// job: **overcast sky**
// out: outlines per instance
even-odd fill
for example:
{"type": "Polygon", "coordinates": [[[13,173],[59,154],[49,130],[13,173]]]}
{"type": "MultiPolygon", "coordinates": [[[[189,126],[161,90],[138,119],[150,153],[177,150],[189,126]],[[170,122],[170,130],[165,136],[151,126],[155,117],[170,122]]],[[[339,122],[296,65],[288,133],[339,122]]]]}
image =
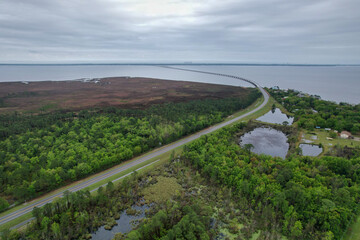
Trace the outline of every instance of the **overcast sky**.
{"type": "Polygon", "coordinates": [[[325,63],[360,64],[360,0],[0,0],[0,62],[7,63],[93,62],[181,62],[185,61],[200,62],[274,63],[325,63]]]}

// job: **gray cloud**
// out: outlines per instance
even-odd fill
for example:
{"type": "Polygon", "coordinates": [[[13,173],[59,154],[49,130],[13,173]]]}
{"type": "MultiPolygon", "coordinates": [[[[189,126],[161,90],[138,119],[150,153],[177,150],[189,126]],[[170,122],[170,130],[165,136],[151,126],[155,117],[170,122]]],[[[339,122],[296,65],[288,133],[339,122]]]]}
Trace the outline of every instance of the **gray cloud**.
{"type": "Polygon", "coordinates": [[[299,1],[277,0],[107,0],[1,0],[0,5],[0,62],[151,62],[174,61],[216,62],[309,63],[360,63],[360,0],[305,0],[299,1]]]}

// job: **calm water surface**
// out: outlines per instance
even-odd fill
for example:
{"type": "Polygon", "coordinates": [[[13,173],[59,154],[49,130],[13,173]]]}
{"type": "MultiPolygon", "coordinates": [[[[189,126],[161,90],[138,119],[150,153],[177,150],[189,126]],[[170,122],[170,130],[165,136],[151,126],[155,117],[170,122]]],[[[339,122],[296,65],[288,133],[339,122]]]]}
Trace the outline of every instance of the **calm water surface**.
{"type": "Polygon", "coordinates": [[[274,157],[276,156],[280,157],[284,159],[287,153],[289,148],[289,144],[287,143],[287,139],[286,135],[282,132],[271,128],[256,128],[249,132],[244,134],[240,139],[240,145],[243,146],[246,144],[251,144],[255,147],[252,150],[253,153],[270,155],[274,157]]]}
{"type": "Polygon", "coordinates": [[[31,66],[27,65],[0,65],[0,82],[23,81],[40,81],[53,80],[55,81],[70,80],[85,78],[120,77],[123,76],[156,78],[174,80],[189,81],[241,86],[248,87],[253,87],[252,85],[243,81],[217,76],[185,71],[176,70],[162,67],[154,66],[124,65],[53,65],[35,65],[31,66]]]}
{"type": "Polygon", "coordinates": [[[307,144],[300,144],[299,146],[302,150],[302,155],[305,156],[317,156],[322,153],[323,149],[317,145],[307,144]]]}
{"type": "MultiPolygon", "coordinates": [[[[340,101],[358,104],[360,100],[360,66],[240,66],[219,65],[211,66],[188,65],[179,67],[190,69],[236,75],[253,80],[266,87],[278,86],[284,89],[290,88],[300,90],[307,93],[320,95],[324,99],[340,102],[340,101]]],[[[85,78],[96,78],[118,76],[146,77],[175,80],[182,80],[240,86],[251,86],[239,80],[222,77],[183,71],[154,66],[128,65],[20,65],[0,65],[0,82],[19,81],[70,80],[85,78]]]]}
{"type": "Polygon", "coordinates": [[[282,111],[278,108],[276,108],[273,112],[272,110],[257,119],[255,119],[263,122],[279,124],[283,124],[284,121],[287,121],[290,126],[293,122],[293,117],[287,115],[281,112],[282,111]]]}
{"type": "MultiPolygon", "coordinates": [[[[262,86],[270,87],[274,86],[278,86],[282,89],[296,89],[307,93],[320,95],[324,99],[339,102],[347,102],[356,104],[360,104],[360,66],[231,66],[227,65],[223,66],[217,65],[215,66],[194,66],[194,69],[224,73],[236,75],[256,81],[262,86]]],[[[186,66],[187,69],[193,66],[187,66],[186,66]]]]}
{"type": "Polygon", "coordinates": [[[131,231],[133,227],[134,226],[130,223],[135,220],[139,220],[145,217],[145,210],[149,208],[149,206],[145,205],[142,206],[133,206],[132,208],[142,212],[141,213],[141,214],[135,216],[131,216],[126,214],[126,211],[123,211],[120,216],[120,219],[116,220],[116,221],[118,225],[114,226],[111,230],[106,230],[103,226],[99,228],[96,232],[92,234],[92,239],[95,240],[112,240],[115,235],[115,234],[120,232],[123,233],[127,233],[131,231]]]}

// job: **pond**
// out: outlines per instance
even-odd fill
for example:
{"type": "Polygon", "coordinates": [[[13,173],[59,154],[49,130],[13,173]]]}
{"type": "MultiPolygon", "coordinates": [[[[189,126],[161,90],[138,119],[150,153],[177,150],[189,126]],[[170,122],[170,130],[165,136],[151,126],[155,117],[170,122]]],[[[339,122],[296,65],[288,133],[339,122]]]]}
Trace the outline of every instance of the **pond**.
{"type": "Polygon", "coordinates": [[[306,144],[300,144],[299,146],[302,150],[302,155],[305,156],[317,156],[322,153],[323,149],[319,146],[318,145],[306,144]]]}
{"type": "Polygon", "coordinates": [[[262,127],[260,128],[256,128],[249,132],[244,134],[240,139],[240,145],[243,146],[246,144],[251,144],[255,147],[252,150],[253,153],[270,155],[274,157],[276,156],[280,157],[284,159],[288,151],[289,147],[289,143],[287,143],[287,136],[283,132],[276,130],[272,128],[266,128],[262,127]]]}
{"type": "Polygon", "coordinates": [[[282,111],[278,108],[277,107],[274,111],[272,110],[267,113],[264,115],[256,119],[256,120],[269,123],[282,124],[286,121],[287,121],[289,126],[290,125],[293,123],[293,117],[287,115],[281,112],[282,111]]]}
{"type": "Polygon", "coordinates": [[[120,219],[116,220],[117,225],[115,226],[110,230],[106,230],[103,226],[99,228],[96,232],[92,234],[92,238],[90,239],[97,240],[111,240],[114,238],[115,234],[120,232],[122,233],[126,233],[130,232],[133,228],[132,222],[138,220],[139,220],[145,217],[145,210],[150,208],[146,204],[142,206],[137,206],[135,205],[131,207],[139,212],[140,210],[140,214],[134,215],[130,215],[126,214],[126,210],[120,213],[120,219]]]}

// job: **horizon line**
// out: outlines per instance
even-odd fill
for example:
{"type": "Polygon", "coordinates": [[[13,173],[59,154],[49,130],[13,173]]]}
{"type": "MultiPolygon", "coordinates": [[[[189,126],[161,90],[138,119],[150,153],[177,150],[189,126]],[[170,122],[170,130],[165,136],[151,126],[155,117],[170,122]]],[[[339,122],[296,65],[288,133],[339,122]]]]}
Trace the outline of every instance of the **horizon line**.
{"type": "Polygon", "coordinates": [[[65,62],[61,63],[1,63],[0,61],[0,65],[4,66],[5,65],[18,65],[49,66],[53,65],[54,66],[59,65],[57,66],[64,65],[62,66],[71,65],[142,65],[155,66],[160,65],[158,66],[175,65],[222,65],[255,66],[360,66],[360,64],[335,64],[323,63],[319,64],[307,63],[237,63],[217,62],[219,63],[213,62],[212,63],[206,62],[197,62],[199,63],[191,62],[172,62],[164,63],[165,62],[152,63],[150,62],[128,63],[111,62],[107,63],[102,62],[96,63],[97,62],[89,63],[84,62],[74,63],[65,62]]]}

